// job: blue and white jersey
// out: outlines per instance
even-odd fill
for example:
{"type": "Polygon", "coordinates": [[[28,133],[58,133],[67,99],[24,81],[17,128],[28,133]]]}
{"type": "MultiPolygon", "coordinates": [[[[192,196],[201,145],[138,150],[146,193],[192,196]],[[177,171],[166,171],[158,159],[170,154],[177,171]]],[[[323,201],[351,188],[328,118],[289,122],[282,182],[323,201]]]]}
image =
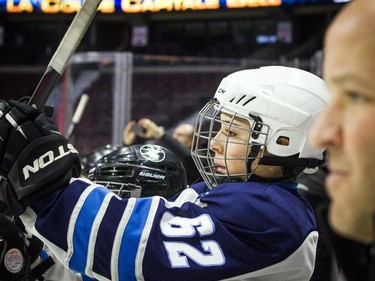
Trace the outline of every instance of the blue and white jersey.
{"type": "MultiPolygon", "coordinates": [[[[46,281],[87,281],[96,280],[89,277],[80,274],[69,269],[60,262],[54,255],[54,254],[49,251],[48,248],[44,248],[41,252],[39,256],[34,262],[31,266],[31,269],[35,270],[39,266],[44,262],[45,262],[47,258],[51,258],[53,260],[53,264],[43,273],[41,277],[46,281]]],[[[38,273],[36,280],[43,280],[37,278],[40,278],[38,273]]]]}
{"type": "Polygon", "coordinates": [[[318,234],[313,212],[306,200],[297,195],[295,183],[261,183],[247,182],[222,184],[211,191],[203,181],[188,188],[170,202],[160,197],[122,199],[107,189],[82,179],[73,179],[69,186],[59,191],[44,202],[27,210],[21,217],[28,229],[42,240],[62,263],[74,271],[99,280],[189,280],[236,280],[299,281],[308,280],[313,272],[318,234]]]}

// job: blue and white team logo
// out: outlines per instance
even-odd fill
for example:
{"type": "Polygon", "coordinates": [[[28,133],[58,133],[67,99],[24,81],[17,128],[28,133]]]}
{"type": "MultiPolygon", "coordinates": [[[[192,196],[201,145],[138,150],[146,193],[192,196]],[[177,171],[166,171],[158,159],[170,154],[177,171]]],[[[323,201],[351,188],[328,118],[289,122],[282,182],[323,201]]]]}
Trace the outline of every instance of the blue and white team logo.
{"type": "Polygon", "coordinates": [[[150,144],[151,145],[144,145],[140,148],[140,152],[143,157],[148,160],[154,162],[160,162],[164,160],[165,158],[165,153],[163,149],[159,146],[150,144]]]}

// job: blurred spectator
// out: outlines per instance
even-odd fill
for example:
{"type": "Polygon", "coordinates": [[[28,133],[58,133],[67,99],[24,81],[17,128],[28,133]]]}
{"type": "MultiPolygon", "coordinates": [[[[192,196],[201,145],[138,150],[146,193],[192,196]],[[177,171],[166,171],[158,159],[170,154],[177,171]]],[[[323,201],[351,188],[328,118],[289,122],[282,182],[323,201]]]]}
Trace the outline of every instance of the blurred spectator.
{"type": "Polygon", "coordinates": [[[139,122],[133,120],[128,123],[125,128],[123,134],[123,142],[125,146],[142,143],[149,141],[153,142],[169,149],[177,155],[181,160],[186,170],[188,185],[190,185],[197,181],[200,177],[199,171],[197,169],[191,156],[191,148],[193,136],[194,126],[187,123],[181,123],[175,128],[172,134],[166,131],[163,127],[158,125],[150,119],[144,118],[137,121],[139,122]]]}

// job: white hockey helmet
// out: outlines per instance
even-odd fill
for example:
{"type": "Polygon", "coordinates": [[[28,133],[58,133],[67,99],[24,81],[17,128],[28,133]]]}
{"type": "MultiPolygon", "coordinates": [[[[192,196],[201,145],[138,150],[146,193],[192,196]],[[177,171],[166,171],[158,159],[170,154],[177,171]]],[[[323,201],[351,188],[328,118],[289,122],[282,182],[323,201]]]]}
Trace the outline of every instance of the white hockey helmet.
{"type": "MultiPolygon", "coordinates": [[[[326,104],[329,98],[329,93],[325,83],[321,78],[309,72],[296,68],[280,66],[267,66],[256,69],[243,70],[232,73],[223,79],[217,89],[214,98],[199,113],[195,129],[192,151],[193,157],[203,178],[209,186],[213,187],[223,181],[238,181],[238,174],[234,177],[230,175],[221,175],[215,172],[214,155],[209,150],[210,143],[219,130],[217,123],[221,123],[220,119],[221,113],[226,113],[234,117],[238,117],[249,121],[251,133],[248,142],[250,154],[245,161],[251,163],[256,158],[260,158],[259,164],[297,168],[299,172],[305,169],[305,172],[314,172],[322,162],[324,149],[317,149],[308,142],[308,133],[315,120],[326,104]],[[272,157],[256,154],[262,148],[266,148],[272,157]],[[286,137],[289,141],[289,145],[283,145],[278,142],[279,137],[286,137]]],[[[252,172],[248,164],[246,179],[251,179],[252,172]]]]}

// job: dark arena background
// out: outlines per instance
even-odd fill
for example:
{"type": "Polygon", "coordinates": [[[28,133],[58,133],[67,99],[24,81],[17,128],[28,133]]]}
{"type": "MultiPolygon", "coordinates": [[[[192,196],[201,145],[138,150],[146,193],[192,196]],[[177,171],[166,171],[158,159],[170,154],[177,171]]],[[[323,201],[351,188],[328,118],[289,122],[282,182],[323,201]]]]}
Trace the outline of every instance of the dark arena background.
{"type": "MultiPolygon", "coordinates": [[[[110,143],[121,143],[122,129],[128,120],[148,117],[169,130],[182,120],[193,122],[197,112],[214,93],[221,79],[228,74],[237,70],[275,64],[298,67],[321,75],[322,41],[326,29],[335,14],[344,6],[347,1],[333,0],[103,0],[97,14],[47,104],[54,105],[54,115],[62,132],[68,129],[75,108],[82,93],[88,94],[90,99],[81,121],[76,128],[73,141],[81,153],[87,153],[97,147],[110,143]]],[[[5,99],[15,99],[32,94],[54,53],[82,2],[77,0],[0,0],[0,98],[5,99]]]]}

